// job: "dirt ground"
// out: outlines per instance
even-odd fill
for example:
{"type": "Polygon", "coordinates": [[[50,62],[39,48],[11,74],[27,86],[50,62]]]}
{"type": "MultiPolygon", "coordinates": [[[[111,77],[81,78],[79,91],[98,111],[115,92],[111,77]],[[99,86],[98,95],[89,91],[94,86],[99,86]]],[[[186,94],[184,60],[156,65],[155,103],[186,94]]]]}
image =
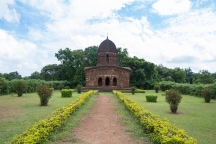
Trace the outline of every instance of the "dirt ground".
{"type": "MultiPolygon", "coordinates": [[[[75,128],[71,133],[71,137],[73,137],[73,143],[92,144],[136,144],[135,140],[131,137],[130,138],[130,133],[126,132],[124,126],[122,126],[120,122],[120,118],[115,111],[115,106],[111,100],[113,98],[110,96],[102,96],[100,95],[96,97],[96,100],[90,111],[84,117],[79,123],[79,127],[75,128]]],[[[68,142],[60,142],[63,144],[70,143],[68,142]]]]}

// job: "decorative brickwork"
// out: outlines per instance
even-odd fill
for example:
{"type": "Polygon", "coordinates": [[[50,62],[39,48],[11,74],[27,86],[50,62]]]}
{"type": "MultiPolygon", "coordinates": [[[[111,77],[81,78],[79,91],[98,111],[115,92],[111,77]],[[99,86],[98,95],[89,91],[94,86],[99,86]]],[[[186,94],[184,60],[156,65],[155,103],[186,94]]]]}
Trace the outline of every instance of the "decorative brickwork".
{"type": "Polygon", "coordinates": [[[99,47],[98,52],[98,61],[96,66],[89,67],[85,67],[84,69],[86,77],[86,84],[84,88],[85,89],[97,89],[100,91],[110,91],[120,89],[129,89],[129,82],[131,70],[129,67],[119,67],[118,65],[117,56],[117,52],[115,44],[110,40],[108,38],[102,42],[99,47]]]}

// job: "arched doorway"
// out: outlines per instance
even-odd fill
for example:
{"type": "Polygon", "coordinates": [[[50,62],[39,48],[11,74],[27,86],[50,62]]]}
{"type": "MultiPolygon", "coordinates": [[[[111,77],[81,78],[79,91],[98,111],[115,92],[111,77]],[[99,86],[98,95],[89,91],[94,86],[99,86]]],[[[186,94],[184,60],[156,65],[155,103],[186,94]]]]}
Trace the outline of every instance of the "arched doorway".
{"type": "Polygon", "coordinates": [[[110,85],[110,79],[107,77],[105,81],[105,85],[108,86],[110,85]]]}
{"type": "Polygon", "coordinates": [[[99,78],[98,81],[98,86],[102,86],[102,78],[99,78]]]}
{"type": "Polygon", "coordinates": [[[113,86],[117,86],[117,79],[115,78],[113,78],[113,86]]]}
{"type": "Polygon", "coordinates": [[[106,58],[106,63],[109,63],[109,55],[107,53],[106,58]]]}

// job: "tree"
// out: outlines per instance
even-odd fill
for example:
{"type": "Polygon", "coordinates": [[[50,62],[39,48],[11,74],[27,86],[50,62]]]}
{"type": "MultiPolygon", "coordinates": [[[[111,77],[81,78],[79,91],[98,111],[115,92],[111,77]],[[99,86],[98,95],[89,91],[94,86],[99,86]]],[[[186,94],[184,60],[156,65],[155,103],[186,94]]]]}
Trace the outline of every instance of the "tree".
{"type": "Polygon", "coordinates": [[[8,73],[3,74],[3,75],[7,80],[20,79],[22,78],[20,74],[16,71],[15,72],[11,72],[7,74],[8,73]]]}
{"type": "Polygon", "coordinates": [[[39,72],[36,71],[32,73],[30,77],[30,79],[40,79],[40,77],[41,77],[39,72]]]}
{"type": "Polygon", "coordinates": [[[40,78],[47,81],[62,80],[66,80],[68,79],[65,73],[65,72],[64,68],[62,64],[56,65],[58,64],[50,64],[45,66],[44,66],[41,71],[40,76],[40,78]]]}
{"type": "Polygon", "coordinates": [[[156,69],[158,73],[158,81],[174,81],[172,77],[172,71],[173,73],[172,69],[170,69],[166,67],[165,68],[162,64],[158,64],[160,65],[156,66],[156,69]]]}
{"type": "Polygon", "coordinates": [[[193,82],[193,73],[191,69],[189,68],[191,67],[185,69],[186,77],[186,82],[192,84],[193,82]]]}
{"type": "Polygon", "coordinates": [[[209,72],[207,71],[209,70],[203,70],[199,71],[200,72],[196,75],[196,79],[195,82],[197,83],[210,84],[214,82],[214,79],[211,73],[209,72]]]}
{"type": "Polygon", "coordinates": [[[98,47],[96,46],[90,46],[92,47],[88,47],[83,50],[79,49],[80,50],[72,50],[68,48],[62,49],[59,50],[58,53],[55,53],[56,58],[61,62],[62,68],[63,69],[68,81],[70,81],[74,87],[75,86],[78,84],[80,84],[84,85],[85,83],[85,78],[84,67],[95,66],[97,62],[97,53],[98,47]]]}
{"type": "Polygon", "coordinates": [[[184,83],[186,78],[186,74],[184,70],[179,68],[175,68],[174,70],[173,68],[172,77],[176,83],[184,83]]]}

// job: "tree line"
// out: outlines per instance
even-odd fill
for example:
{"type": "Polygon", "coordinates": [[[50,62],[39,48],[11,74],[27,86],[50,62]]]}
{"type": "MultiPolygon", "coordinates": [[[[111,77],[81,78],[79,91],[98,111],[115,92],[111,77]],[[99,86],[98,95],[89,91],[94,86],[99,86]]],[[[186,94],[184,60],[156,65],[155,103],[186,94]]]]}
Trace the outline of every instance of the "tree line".
{"type": "MultiPolygon", "coordinates": [[[[198,73],[194,73],[190,68],[183,69],[178,67],[174,68],[175,69],[168,68],[162,65],[155,65],[154,63],[146,61],[145,59],[136,57],[130,57],[128,52],[126,48],[117,48],[118,56],[118,65],[122,67],[131,67],[132,71],[130,78],[130,86],[135,86],[139,88],[148,89],[153,88],[154,84],[163,81],[170,81],[178,83],[199,83],[208,84],[216,82],[216,73],[211,73],[207,70],[202,70],[198,73]]],[[[8,80],[19,79],[35,79],[49,81],[68,81],[71,87],[75,87],[79,84],[85,85],[85,78],[84,67],[96,66],[97,60],[97,54],[98,46],[91,46],[84,49],[72,50],[70,48],[60,49],[56,54],[55,52],[55,56],[61,64],[50,64],[43,67],[40,72],[33,72],[30,76],[22,78],[18,72],[14,72],[2,74],[0,72],[0,77],[3,77],[8,80]]]]}

